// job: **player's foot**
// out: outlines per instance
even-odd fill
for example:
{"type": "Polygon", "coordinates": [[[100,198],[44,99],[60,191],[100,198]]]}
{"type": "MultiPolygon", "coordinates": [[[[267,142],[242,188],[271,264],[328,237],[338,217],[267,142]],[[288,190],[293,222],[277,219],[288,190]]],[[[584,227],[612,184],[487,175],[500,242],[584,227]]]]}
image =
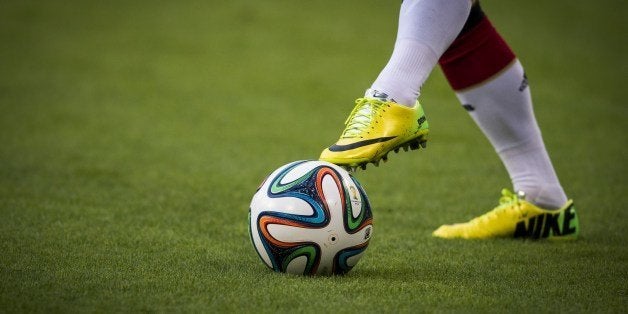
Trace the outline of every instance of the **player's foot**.
{"type": "Polygon", "coordinates": [[[525,200],[523,193],[515,194],[504,188],[499,206],[491,211],[468,222],[450,225],[444,225],[433,232],[433,236],[443,238],[483,239],[488,238],[507,237],[537,239],[576,239],[579,233],[579,221],[572,200],[567,201],[565,205],[559,209],[553,210],[542,209],[525,200]]]}
{"type": "Polygon", "coordinates": [[[402,148],[405,152],[409,149],[414,150],[426,146],[428,130],[428,124],[423,110],[418,101],[414,107],[407,107],[385,98],[373,97],[364,97],[356,100],[356,105],[345,122],[346,126],[338,141],[333,145],[325,149],[320,156],[320,160],[327,161],[355,171],[358,166],[365,170],[367,163],[379,164],[380,160],[387,161],[387,154],[392,151],[397,152],[402,148]]]}

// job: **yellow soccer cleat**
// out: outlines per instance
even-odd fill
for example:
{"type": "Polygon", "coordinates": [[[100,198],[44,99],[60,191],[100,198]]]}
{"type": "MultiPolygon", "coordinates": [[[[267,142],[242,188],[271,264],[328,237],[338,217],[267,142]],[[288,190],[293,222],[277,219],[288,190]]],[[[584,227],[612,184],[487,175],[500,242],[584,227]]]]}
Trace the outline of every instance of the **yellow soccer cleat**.
{"type": "Polygon", "coordinates": [[[468,222],[450,225],[443,225],[433,232],[433,236],[443,238],[451,239],[455,238],[470,239],[502,238],[506,237],[534,239],[564,239],[571,240],[576,239],[579,233],[579,220],[572,200],[568,201],[562,208],[554,210],[542,209],[523,199],[524,193],[514,194],[503,188],[500,205],[491,211],[468,222]]]}
{"type": "Polygon", "coordinates": [[[380,160],[387,161],[387,154],[391,151],[398,152],[401,148],[405,151],[417,149],[426,145],[428,131],[428,124],[422,108],[418,102],[412,108],[397,104],[393,101],[389,101],[376,98],[365,97],[356,100],[356,105],[345,122],[346,126],[339,140],[333,145],[325,149],[320,156],[320,160],[326,161],[354,170],[358,167],[365,169],[368,163],[378,165],[380,160]]]}

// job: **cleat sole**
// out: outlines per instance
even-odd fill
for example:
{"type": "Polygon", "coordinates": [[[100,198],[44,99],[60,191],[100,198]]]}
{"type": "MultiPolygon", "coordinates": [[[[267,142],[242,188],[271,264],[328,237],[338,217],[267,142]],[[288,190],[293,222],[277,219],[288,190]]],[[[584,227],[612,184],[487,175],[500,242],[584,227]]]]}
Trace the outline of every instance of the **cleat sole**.
{"type": "Polygon", "coordinates": [[[349,172],[355,173],[358,169],[366,170],[368,163],[372,163],[375,167],[379,167],[381,161],[385,163],[388,161],[388,153],[393,152],[398,153],[402,149],[406,152],[410,150],[416,150],[422,148],[426,148],[427,144],[427,139],[425,135],[421,135],[421,136],[400,144],[394,147],[380,157],[376,157],[370,160],[364,160],[357,162],[348,163],[334,162],[342,167],[349,172]]]}

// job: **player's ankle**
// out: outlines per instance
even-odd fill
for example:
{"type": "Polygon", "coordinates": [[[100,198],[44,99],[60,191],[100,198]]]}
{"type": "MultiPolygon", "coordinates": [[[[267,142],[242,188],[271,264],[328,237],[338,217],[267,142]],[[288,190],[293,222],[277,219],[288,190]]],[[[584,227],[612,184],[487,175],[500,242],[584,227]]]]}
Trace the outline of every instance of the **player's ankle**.
{"type": "Polygon", "coordinates": [[[552,210],[555,209],[559,209],[563,207],[567,201],[566,195],[562,187],[558,184],[551,184],[549,185],[538,185],[531,187],[520,187],[515,190],[519,191],[523,191],[525,194],[525,199],[530,202],[544,209],[552,210]]]}

